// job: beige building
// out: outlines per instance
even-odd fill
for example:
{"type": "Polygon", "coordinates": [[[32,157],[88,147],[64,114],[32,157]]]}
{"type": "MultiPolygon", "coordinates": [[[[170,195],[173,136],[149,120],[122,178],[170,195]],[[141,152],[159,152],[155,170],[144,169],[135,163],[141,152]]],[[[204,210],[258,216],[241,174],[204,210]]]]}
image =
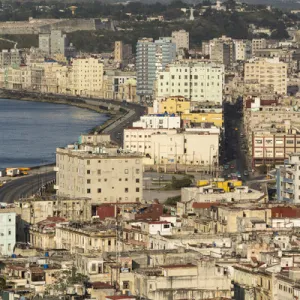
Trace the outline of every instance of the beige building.
{"type": "Polygon", "coordinates": [[[181,49],[189,49],[189,32],[188,32],[184,30],[180,30],[178,31],[173,31],[172,34],[172,44],[173,42],[176,46],[176,49],[177,51],[181,49]]]}
{"type": "Polygon", "coordinates": [[[261,58],[259,59],[255,59],[245,63],[244,76],[244,80],[247,84],[247,82],[255,82],[257,81],[260,85],[265,86],[271,86],[274,88],[274,92],[284,95],[287,93],[287,63],[280,62],[278,58],[269,59],[265,58],[261,58]]]}
{"type": "Polygon", "coordinates": [[[18,212],[20,212],[21,218],[25,224],[36,224],[50,217],[59,217],[67,219],[69,221],[89,221],[92,215],[91,210],[91,198],[68,198],[58,197],[55,199],[48,199],[44,200],[40,199],[22,199],[15,202],[15,206],[19,208],[18,212]]]}
{"type": "Polygon", "coordinates": [[[72,67],[70,76],[72,81],[70,87],[72,94],[86,96],[101,96],[103,92],[103,75],[104,71],[103,68],[103,64],[98,58],[94,57],[82,57],[80,58],[74,58],[72,61],[72,67]]]}
{"type": "Polygon", "coordinates": [[[179,259],[177,263],[168,265],[166,264],[162,265],[158,268],[149,268],[138,270],[135,275],[135,284],[139,291],[139,295],[146,298],[155,300],[180,299],[214,299],[231,298],[230,279],[227,268],[217,265],[214,258],[206,258],[200,259],[192,263],[178,263],[183,259],[179,259]],[[173,298],[175,294],[177,298],[173,298]]]}
{"type": "Polygon", "coordinates": [[[256,54],[256,50],[260,49],[264,49],[267,48],[267,43],[266,39],[262,38],[263,39],[252,39],[252,56],[255,56],[256,54]]]}
{"type": "Polygon", "coordinates": [[[247,207],[238,207],[222,206],[218,206],[215,214],[214,215],[213,220],[216,221],[216,228],[215,226],[216,233],[234,233],[239,232],[240,228],[239,227],[239,218],[250,218],[262,221],[266,224],[271,225],[271,209],[259,208],[255,207],[251,208],[247,207]]]}
{"type": "Polygon", "coordinates": [[[114,61],[120,63],[126,62],[132,55],[132,46],[128,44],[125,44],[121,41],[115,41],[114,56],[114,61]]]}
{"type": "Polygon", "coordinates": [[[34,225],[31,225],[29,230],[30,238],[30,242],[33,247],[39,249],[45,250],[56,249],[55,235],[56,225],[62,223],[66,223],[66,219],[59,217],[48,217],[48,218],[42,221],[41,221],[34,225]]]}
{"type": "Polygon", "coordinates": [[[66,249],[73,253],[88,253],[93,251],[102,252],[110,252],[115,251],[116,247],[116,228],[113,226],[107,226],[99,224],[92,224],[74,223],[72,224],[57,224],[55,237],[57,249],[66,249]]]}
{"type": "Polygon", "coordinates": [[[56,165],[55,170],[57,171],[56,180],[57,196],[80,197],[87,197],[91,198],[93,203],[114,202],[138,202],[142,200],[142,174],[143,170],[141,157],[137,155],[128,155],[117,152],[117,147],[111,151],[103,146],[90,151],[71,149],[64,149],[58,148],[56,152],[56,165]]]}
{"type": "Polygon", "coordinates": [[[26,66],[19,66],[15,67],[11,66],[6,68],[5,68],[3,72],[3,85],[5,88],[12,89],[26,89],[31,88],[31,71],[30,67],[26,66]]]}

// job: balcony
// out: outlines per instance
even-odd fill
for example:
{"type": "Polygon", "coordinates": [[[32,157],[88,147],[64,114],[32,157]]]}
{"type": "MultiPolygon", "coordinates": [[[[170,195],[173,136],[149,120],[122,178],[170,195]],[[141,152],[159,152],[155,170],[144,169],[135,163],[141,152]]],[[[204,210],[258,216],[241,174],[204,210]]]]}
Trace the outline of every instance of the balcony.
{"type": "Polygon", "coordinates": [[[295,192],[291,189],[288,188],[283,191],[290,194],[292,194],[295,192]]]}
{"type": "Polygon", "coordinates": [[[293,179],[285,177],[284,179],[283,177],[283,182],[293,184],[293,179]]]}

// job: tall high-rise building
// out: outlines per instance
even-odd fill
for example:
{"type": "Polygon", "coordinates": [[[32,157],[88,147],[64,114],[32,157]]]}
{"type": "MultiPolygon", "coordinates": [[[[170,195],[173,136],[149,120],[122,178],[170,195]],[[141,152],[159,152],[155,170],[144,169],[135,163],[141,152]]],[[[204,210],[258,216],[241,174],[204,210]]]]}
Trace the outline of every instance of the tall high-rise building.
{"type": "Polygon", "coordinates": [[[67,42],[67,36],[60,30],[51,30],[51,32],[49,33],[43,33],[39,34],[39,48],[44,52],[49,55],[60,54],[64,55],[66,54],[67,42]]]}
{"type": "Polygon", "coordinates": [[[181,30],[177,31],[173,31],[172,34],[172,42],[176,45],[176,49],[177,51],[180,49],[189,49],[189,32],[188,32],[184,30],[181,30]]]}
{"type": "Polygon", "coordinates": [[[115,41],[114,56],[114,60],[115,62],[124,63],[124,61],[128,60],[132,55],[132,46],[128,44],[125,44],[121,41],[115,41]]]}
{"type": "Polygon", "coordinates": [[[226,67],[230,67],[235,60],[234,53],[234,44],[232,39],[225,36],[220,37],[222,38],[217,38],[210,41],[210,59],[216,61],[223,63],[226,67]]]}
{"type": "Polygon", "coordinates": [[[222,94],[224,79],[224,68],[223,64],[207,61],[193,61],[187,60],[179,62],[169,64],[165,71],[159,73],[157,77],[156,95],[158,99],[160,99],[172,96],[182,96],[192,101],[204,102],[207,101],[217,103],[222,103],[222,94]]]}
{"type": "Polygon", "coordinates": [[[158,40],[154,41],[150,38],[144,38],[138,41],[137,46],[137,57],[136,61],[137,71],[137,94],[140,98],[140,100],[145,99],[151,99],[153,95],[154,87],[154,83],[157,73],[164,70],[167,65],[176,59],[176,45],[172,43],[171,38],[163,37],[158,40]]]}

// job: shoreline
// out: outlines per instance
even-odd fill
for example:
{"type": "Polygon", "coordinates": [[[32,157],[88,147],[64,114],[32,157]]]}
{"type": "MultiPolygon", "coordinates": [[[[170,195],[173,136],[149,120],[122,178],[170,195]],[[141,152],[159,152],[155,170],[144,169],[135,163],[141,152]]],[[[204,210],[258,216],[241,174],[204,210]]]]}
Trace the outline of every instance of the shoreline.
{"type": "Polygon", "coordinates": [[[18,91],[12,90],[0,89],[0,97],[4,99],[13,100],[34,102],[51,103],[55,104],[68,105],[90,110],[106,116],[107,120],[103,123],[92,128],[87,133],[92,133],[96,131],[100,132],[113,123],[117,121],[118,118],[124,116],[127,111],[123,112],[111,110],[105,110],[103,105],[99,106],[88,104],[85,101],[89,100],[94,101],[99,101],[99,104],[107,104],[109,107],[109,103],[102,103],[103,99],[93,98],[87,99],[74,96],[55,94],[46,94],[27,91],[18,91]]]}
{"type": "MultiPolygon", "coordinates": [[[[90,110],[103,115],[108,118],[102,124],[94,126],[94,127],[88,130],[88,134],[92,134],[96,132],[100,133],[106,128],[114,123],[128,113],[128,111],[124,109],[121,110],[121,105],[119,111],[113,110],[109,110],[110,103],[103,103],[103,99],[99,99],[95,98],[88,99],[64,95],[52,94],[47,94],[37,93],[26,91],[16,91],[0,89],[0,98],[10,100],[34,102],[51,103],[61,105],[68,105],[90,110]],[[99,106],[94,105],[86,103],[85,101],[99,101],[99,104],[106,104],[108,108],[105,110],[103,105],[99,106]]],[[[49,166],[55,166],[56,162],[55,161],[50,163],[37,165],[29,167],[32,170],[34,170],[49,166]]]]}

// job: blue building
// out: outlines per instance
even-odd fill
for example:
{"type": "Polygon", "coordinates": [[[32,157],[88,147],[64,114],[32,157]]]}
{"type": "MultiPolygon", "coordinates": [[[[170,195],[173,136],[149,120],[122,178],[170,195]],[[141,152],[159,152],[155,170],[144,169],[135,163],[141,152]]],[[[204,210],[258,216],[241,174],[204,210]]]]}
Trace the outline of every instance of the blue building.
{"type": "Polygon", "coordinates": [[[138,41],[137,46],[136,68],[137,70],[137,94],[139,97],[140,101],[148,99],[152,99],[153,94],[154,90],[154,84],[156,77],[157,73],[164,70],[167,65],[175,60],[176,56],[176,45],[172,42],[172,38],[168,37],[162,37],[155,41],[151,38],[144,38],[138,41]]]}
{"type": "Polygon", "coordinates": [[[277,200],[291,203],[296,204],[300,203],[300,153],[294,153],[289,155],[289,159],[284,162],[284,165],[277,167],[276,174],[276,182],[277,196],[277,200]]]}

